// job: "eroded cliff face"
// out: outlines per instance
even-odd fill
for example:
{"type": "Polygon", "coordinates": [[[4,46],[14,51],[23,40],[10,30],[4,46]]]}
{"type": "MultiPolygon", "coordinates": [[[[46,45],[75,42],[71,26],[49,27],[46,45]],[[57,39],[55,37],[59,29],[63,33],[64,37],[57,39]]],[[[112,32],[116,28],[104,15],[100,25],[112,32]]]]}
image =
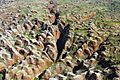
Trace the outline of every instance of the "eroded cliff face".
{"type": "MultiPolygon", "coordinates": [[[[103,80],[110,79],[115,80],[119,79],[120,76],[119,71],[119,61],[117,61],[117,57],[113,54],[116,54],[119,50],[117,46],[112,47],[108,47],[113,45],[110,41],[109,36],[113,35],[114,34],[109,35],[107,32],[103,32],[103,29],[97,27],[98,25],[94,20],[96,16],[96,12],[91,12],[79,17],[77,13],[75,15],[69,14],[67,14],[63,15],[60,9],[61,9],[60,5],[57,2],[57,0],[50,0],[50,2],[46,1],[42,2],[39,3],[43,4],[44,2],[48,5],[41,8],[46,10],[46,12],[43,16],[42,13],[40,15],[41,7],[40,6],[40,10],[31,10],[32,7],[25,4],[30,11],[29,11],[25,14],[21,13],[23,7],[19,6],[20,7],[11,11],[11,14],[6,14],[4,13],[8,13],[10,8],[1,14],[3,17],[1,18],[0,27],[0,74],[3,75],[2,80],[11,80],[9,79],[18,80],[32,80],[38,78],[38,79],[49,80],[103,80]],[[40,19],[41,15],[44,19],[42,20],[40,19]],[[40,14],[39,17],[36,15],[40,14]],[[14,13],[12,12],[15,11],[14,13]]],[[[119,36],[119,34],[117,30],[116,30],[114,35],[119,36]]],[[[40,4],[34,3],[34,6],[38,7],[40,4]]],[[[61,7],[71,7],[66,5],[61,7]]],[[[118,26],[119,28],[119,25],[115,25],[118,26]]],[[[105,30],[107,31],[106,27],[105,30]]],[[[114,29],[116,28],[111,28],[114,29]]]]}

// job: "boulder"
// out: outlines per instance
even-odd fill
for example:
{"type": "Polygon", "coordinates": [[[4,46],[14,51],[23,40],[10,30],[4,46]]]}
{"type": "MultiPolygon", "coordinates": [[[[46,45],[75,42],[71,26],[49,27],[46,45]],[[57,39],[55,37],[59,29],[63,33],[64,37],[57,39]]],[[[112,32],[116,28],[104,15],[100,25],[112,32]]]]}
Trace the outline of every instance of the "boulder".
{"type": "Polygon", "coordinates": [[[45,80],[49,80],[49,79],[51,75],[51,73],[49,69],[48,68],[45,72],[45,73],[43,77],[45,80]]]}
{"type": "Polygon", "coordinates": [[[22,72],[19,70],[15,75],[16,79],[21,79],[22,77],[22,72]]]}
{"type": "Polygon", "coordinates": [[[6,65],[4,63],[0,62],[0,71],[4,69],[5,67],[6,69],[6,65]]]}
{"type": "Polygon", "coordinates": [[[23,29],[30,31],[31,29],[30,25],[26,23],[24,23],[23,27],[25,28],[23,29]]]}
{"type": "Polygon", "coordinates": [[[85,57],[85,56],[82,49],[80,48],[79,48],[76,53],[77,53],[76,56],[77,57],[85,57]]]}
{"type": "Polygon", "coordinates": [[[15,42],[15,45],[22,46],[23,42],[19,39],[18,38],[15,42]]]}
{"type": "Polygon", "coordinates": [[[50,23],[54,23],[55,19],[55,16],[53,15],[48,15],[48,16],[50,23]]]}
{"type": "Polygon", "coordinates": [[[19,35],[20,34],[17,29],[12,29],[13,34],[15,35],[19,35]]]}

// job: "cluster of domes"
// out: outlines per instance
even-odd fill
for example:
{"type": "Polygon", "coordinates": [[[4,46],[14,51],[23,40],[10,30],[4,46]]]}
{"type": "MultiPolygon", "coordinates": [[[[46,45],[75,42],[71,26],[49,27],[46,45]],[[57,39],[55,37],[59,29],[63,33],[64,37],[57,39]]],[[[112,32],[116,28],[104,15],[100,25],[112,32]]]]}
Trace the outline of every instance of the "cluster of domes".
{"type": "Polygon", "coordinates": [[[0,28],[0,74],[4,75],[3,76],[2,79],[5,80],[11,80],[9,79],[18,80],[32,80],[36,77],[37,77],[44,80],[103,80],[107,78],[115,80],[119,80],[120,74],[119,66],[118,65],[116,66],[114,61],[109,58],[109,54],[106,50],[107,38],[102,32],[97,31],[97,27],[96,27],[95,23],[92,22],[86,27],[83,21],[94,16],[96,15],[96,13],[92,13],[89,15],[80,19],[76,19],[75,17],[71,16],[67,16],[65,17],[60,15],[59,11],[57,9],[57,5],[56,0],[51,0],[49,5],[47,7],[51,14],[49,14],[45,17],[48,17],[48,22],[45,22],[38,19],[40,18],[35,18],[31,20],[29,19],[30,15],[25,15],[21,16],[21,14],[16,13],[15,17],[10,17],[13,19],[10,22],[2,21],[0,28]],[[75,22],[77,26],[73,26],[70,21],[75,22]],[[82,28],[87,31],[83,33],[82,32],[81,27],[82,28]],[[23,23],[21,24],[19,19],[23,19],[23,23]],[[68,19],[68,22],[67,20],[65,21],[64,19],[68,19]]]}

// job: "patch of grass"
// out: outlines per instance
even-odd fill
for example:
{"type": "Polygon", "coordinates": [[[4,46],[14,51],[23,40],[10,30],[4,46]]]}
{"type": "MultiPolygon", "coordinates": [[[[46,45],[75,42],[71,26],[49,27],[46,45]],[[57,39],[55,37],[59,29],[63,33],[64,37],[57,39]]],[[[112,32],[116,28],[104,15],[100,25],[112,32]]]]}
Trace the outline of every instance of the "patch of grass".
{"type": "Polygon", "coordinates": [[[0,74],[0,80],[2,80],[3,74],[0,74]]]}
{"type": "Polygon", "coordinates": [[[100,20],[95,21],[103,24],[104,24],[108,26],[120,25],[120,21],[112,21],[100,20]]]}
{"type": "Polygon", "coordinates": [[[78,29],[80,30],[75,30],[75,33],[80,33],[84,36],[88,35],[87,34],[87,31],[83,29],[78,29]]]}
{"type": "Polygon", "coordinates": [[[38,78],[34,78],[34,80],[41,80],[38,78]]]}
{"type": "Polygon", "coordinates": [[[117,60],[120,61],[120,53],[117,54],[117,53],[116,52],[117,55],[116,56],[117,60]]]}
{"type": "Polygon", "coordinates": [[[21,9],[21,14],[25,14],[24,15],[29,13],[29,9],[25,7],[21,9]]]}

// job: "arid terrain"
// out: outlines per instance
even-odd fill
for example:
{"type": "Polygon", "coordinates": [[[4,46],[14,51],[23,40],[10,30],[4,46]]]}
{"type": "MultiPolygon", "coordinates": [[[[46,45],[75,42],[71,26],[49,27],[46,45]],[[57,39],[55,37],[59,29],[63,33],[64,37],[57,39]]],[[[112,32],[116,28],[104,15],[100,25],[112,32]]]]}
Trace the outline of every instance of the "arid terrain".
{"type": "Polygon", "coordinates": [[[120,80],[120,0],[1,0],[0,3],[0,80],[120,80]]]}

